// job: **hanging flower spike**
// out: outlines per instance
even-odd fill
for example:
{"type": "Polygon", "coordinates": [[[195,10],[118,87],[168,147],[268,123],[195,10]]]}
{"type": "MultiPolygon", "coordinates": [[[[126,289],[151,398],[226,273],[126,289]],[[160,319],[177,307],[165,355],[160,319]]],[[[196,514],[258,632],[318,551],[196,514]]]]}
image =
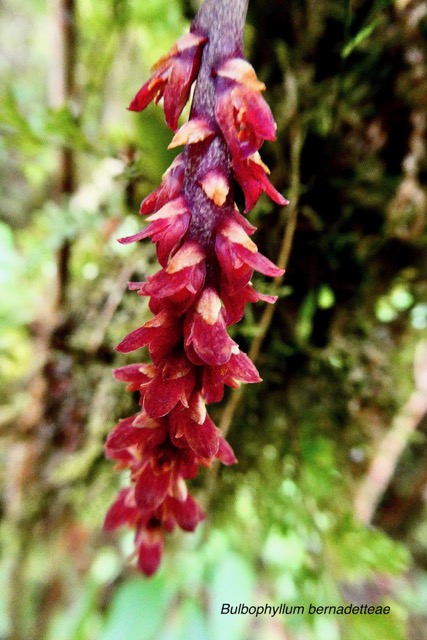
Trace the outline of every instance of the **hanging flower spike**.
{"type": "Polygon", "coordinates": [[[149,305],[154,317],[125,337],[116,348],[121,354],[147,347],[152,362],[125,365],[115,370],[115,377],[126,384],[129,391],[139,393],[140,412],[120,421],[108,437],[105,450],[108,458],[115,461],[117,470],[127,469],[130,474],[130,487],[121,490],[108,512],[104,524],[106,531],[127,525],[135,530],[135,552],[139,569],[148,577],[156,571],[161,561],[165,536],[178,526],[185,531],[193,531],[206,514],[188,492],[186,481],[195,477],[200,467],[210,467],[216,459],[228,466],[237,462],[234,453],[208,414],[206,404],[222,400],[225,385],[236,389],[241,383],[255,383],[261,380],[256,367],[227,332],[227,328],[242,319],[247,302],[275,302],[276,298],[256,292],[250,281],[254,270],[273,277],[284,273],[260,253],[250,237],[256,230],[238,210],[234,202],[234,184],[237,179],[243,189],[247,212],[264,192],[280,205],[288,203],[272,186],[258,151],[264,140],[274,140],[276,127],[271,112],[261,96],[264,86],[249,63],[243,60],[243,28],[248,0],[206,0],[190,29],[155,67],[152,77],[139,91],[130,106],[131,110],[141,111],[153,100],[156,104],[163,97],[166,122],[175,134],[168,148],[184,145],[184,149],[164,175],[160,186],[142,202],[140,212],[147,217],[148,225],[141,231],[119,241],[125,244],[149,238],[155,245],[161,269],[143,282],[130,283],[129,288],[150,299],[149,305]],[[178,120],[195,80],[196,84],[189,121],[178,130],[178,120]]]}

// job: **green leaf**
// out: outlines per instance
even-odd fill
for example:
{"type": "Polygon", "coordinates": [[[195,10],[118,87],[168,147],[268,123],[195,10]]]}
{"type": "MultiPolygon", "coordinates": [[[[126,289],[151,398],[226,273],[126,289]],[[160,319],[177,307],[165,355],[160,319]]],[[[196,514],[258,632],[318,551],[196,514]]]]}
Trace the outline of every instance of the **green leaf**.
{"type": "Polygon", "coordinates": [[[353,51],[356,48],[366,39],[368,38],[377,27],[380,23],[382,21],[378,18],[368,25],[362,29],[347,43],[343,49],[341,54],[343,58],[347,58],[353,51]]]}
{"type": "Polygon", "coordinates": [[[135,579],[125,583],[117,590],[111,604],[106,625],[100,635],[98,640],[117,640],[121,639],[132,640],[150,640],[158,631],[166,617],[167,610],[171,596],[170,590],[166,583],[164,576],[161,574],[149,580],[143,579],[135,579]]]}
{"type": "Polygon", "coordinates": [[[296,337],[299,342],[303,344],[307,342],[311,334],[313,327],[313,320],[317,305],[316,304],[316,296],[314,291],[310,291],[306,297],[300,309],[298,320],[295,330],[296,337]]]}
{"type": "Polygon", "coordinates": [[[221,614],[223,604],[235,606],[241,603],[250,606],[252,602],[255,578],[252,566],[241,556],[230,552],[221,558],[215,568],[212,583],[210,602],[209,620],[210,638],[214,640],[239,640],[247,637],[247,628],[251,617],[243,615],[221,614]]]}
{"type": "MultiPolygon", "coordinates": [[[[404,621],[405,616],[396,603],[390,603],[390,612],[389,614],[367,615],[369,616],[352,615],[346,620],[348,627],[348,640],[372,640],[372,638],[387,638],[387,640],[404,640],[407,638],[404,621]]],[[[380,605],[385,606],[389,603],[385,602],[380,605]]]]}
{"type": "Polygon", "coordinates": [[[161,634],[161,640],[209,640],[205,617],[202,609],[199,603],[191,600],[188,600],[183,602],[176,613],[176,618],[173,613],[169,621],[170,625],[168,629],[161,634]]]}
{"type": "Polygon", "coordinates": [[[65,614],[61,615],[54,615],[47,636],[47,640],[55,640],[60,637],[63,640],[86,640],[87,636],[86,632],[89,626],[96,621],[95,607],[96,599],[98,592],[95,584],[87,584],[81,593],[79,598],[74,601],[73,604],[65,614]]]}

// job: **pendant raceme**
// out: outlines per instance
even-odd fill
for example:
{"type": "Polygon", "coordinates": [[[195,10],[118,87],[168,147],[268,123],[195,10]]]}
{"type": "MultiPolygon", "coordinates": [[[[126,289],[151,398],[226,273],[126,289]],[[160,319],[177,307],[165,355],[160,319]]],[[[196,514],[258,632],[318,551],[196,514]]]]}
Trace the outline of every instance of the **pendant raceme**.
{"type": "Polygon", "coordinates": [[[130,110],[141,111],[153,100],[157,104],[162,97],[166,123],[175,133],[169,148],[184,147],[164,176],[161,185],[142,202],[140,213],[147,216],[148,226],[134,235],[120,240],[124,244],[150,238],[155,245],[161,269],[143,282],[130,282],[130,289],[150,298],[149,305],[154,317],[123,339],[116,349],[124,354],[147,346],[152,362],[126,365],[115,370],[115,378],[126,383],[128,390],[139,392],[141,409],[136,415],[121,420],[106,440],[106,455],[117,462],[116,468],[130,470],[130,486],[122,490],[108,512],[104,526],[109,531],[125,524],[136,529],[135,542],[139,569],[147,575],[154,573],[160,563],[165,535],[177,526],[191,532],[205,516],[202,509],[187,491],[186,480],[196,477],[200,466],[209,467],[216,458],[228,466],[236,462],[234,453],[207,413],[206,404],[222,400],[225,385],[236,388],[242,383],[255,383],[261,381],[257,369],[227,332],[227,328],[242,318],[246,303],[260,301],[274,303],[276,298],[256,292],[251,283],[253,270],[274,277],[284,273],[259,252],[251,237],[255,229],[238,210],[234,202],[234,183],[238,181],[244,193],[247,213],[264,191],[280,206],[288,203],[268,181],[268,169],[257,153],[264,140],[274,140],[276,127],[271,112],[261,95],[264,88],[251,65],[243,59],[243,30],[246,0],[237,0],[230,10],[227,0],[207,0],[192,25],[190,33],[180,38],[167,55],[155,65],[152,77],[145,83],[131,103],[130,110]],[[178,119],[188,99],[194,81],[196,85],[189,120],[178,129],[178,119]]]}

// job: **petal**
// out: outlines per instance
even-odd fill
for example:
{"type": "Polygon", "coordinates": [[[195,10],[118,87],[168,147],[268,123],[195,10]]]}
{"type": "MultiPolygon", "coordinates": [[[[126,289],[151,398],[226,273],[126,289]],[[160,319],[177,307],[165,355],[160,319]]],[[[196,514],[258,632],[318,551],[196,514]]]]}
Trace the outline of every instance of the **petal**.
{"type": "Polygon", "coordinates": [[[203,190],[208,197],[210,199],[218,206],[222,206],[226,201],[230,188],[230,186],[226,176],[222,172],[217,169],[212,169],[201,179],[200,184],[203,190]]]}
{"type": "Polygon", "coordinates": [[[256,300],[253,301],[255,302],[261,300],[270,304],[274,304],[277,300],[278,298],[279,297],[275,295],[263,294],[257,291],[253,290],[256,295],[256,300]]]}
{"type": "Polygon", "coordinates": [[[139,543],[138,558],[138,568],[148,577],[152,576],[157,570],[160,564],[162,556],[164,543],[163,537],[159,537],[156,541],[151,543],[143,542],[139,543]]]}
{"type": "Polygon", "coordinates": [[[137,391],[141,385],[147,382],[150,378],[141,370],[142,364],[132,364],[130,365],[126,365],[115,369],[113,373],[115,378],[120,381],[129,383],[126,390],[133,391],[137,391]]]}
{"type": "Polygon", "coordinates": [[[212,384],[208,386],[204,381],[203,388],[203,393],[206,399],[206,403],[213,403],[220,402],[224,395],[224,383],[212,384]]]}
{"type": "Polygon", "coordinates": [[[227,333],[224,317],[224,312],[220,307],[216,320],[213,322],[213,315],[209,316],[207,310],[204,316],[200,311],[196,310],[194,314],[187,317],[184,324],[185,346],[192,345],[198,356],[202,359],[204,363],[211,365],[221,365],[228,361],[233,351],[237,346],[227,333]]]}
{"type": "Polygon", "coordinates": [[[189,493],[185,502],[180,502],[176,500],[171,500],[171,507],[179,527],[185,531],[191,532],[195,530],[199,522],[205,519],[205,513],[199,504],[194,500],[189,493]]]}
{"type": "Polygon", "coordinates": [[[157,299],[174,296],[174,298],[168,302],[168,306],[175,306],[175,301],[180,311],[173,309],[174,315],[179,315],[190,306],[195,296],[203,284],[205,276],[206,270],[204,262],[205,258],[205,254],[196,242],[190,241],[184,244],[171,258],[166,268],[161,270],[153,276],[149,277],[146,282],[142,284],[139,290],[139,294],[152,296],[157,299]]]}
{"type": "Polygon", "coordinates": [[[176,43],[176,48],[178,52],[182,53],[189,49],[196,48],[200,49],[207,43],[208,39],[207,37],[196,34],[191,32],[185,34],[178,39],[176,43]]]}
{"type": "Polygon", "coordinates": [[[221,436],[219,442],[219,447],[215,457],[221,461],[224,465],[229,466],[238,462],[231,447],[227,441],[221,436]]]}
{"type": "Polygon", "coordinates": [[[156,295],[163,298],[171,296],[185,288],[187,285],[190,277],[191,267],[186,267],[179,271],[172,273],[167,272],[167,268],[161,270],[152,276],[150,276],[140,289],[144,296],[156,295]]]}
{"type": "Polygon", "coordinates": [[[249,127],[255,135],[265,140],[275,140],[276,134],[276,124],[270,109],[264,99],[257,92],[249,90],[244,86],[233,88],[232,95],[232,99],[236,109],[240,110],[242,121],[245,127],[249,127]]]}
{"type": "Polygon", "coordinates": [[[227,364],[220,367],[204,367],[203,374],[203,382],[202,391],[207,403],[221,402],[224,394],[224,383],[228,370],[227,364]],[[225,373],[222,372],[223,369],[225,373]]]}
{"type": "Polygon", "coordinates": [[[146,381],[146,376],[141,371],[141,363],[136,364],[132,364],[119,367],[114,370],[114,377],[118,380],[125,382],[132,382],[140,377],[142,381],[146,381]]]}
{"type": "Polygon", "coordinates": [[[269,107],[258,92],[250,89],[243,84],[231,83],[229,79],[218,77],[215,110],[215,116],[230,149],[234,161],[247,158],[257,152],[264,140],[275,140],[276,125],[269,107]]]}
{"type": "Polygon", "coordinates": [[[111,531],[125,525],[134,526],[138,519],[139,514],[135,506],[129,506],[129,498],[132,493],[132,489],[130,487],[121,490],[113,503],[108,510],[104,521],[103,528],[106,531],[111,531]]]}
{"type": "Polygon", "coordinates": [[[158,260],[163,267],[167,267],[168,260],[171,254],[178,246],[178,244],[187,231],[190,220],[190,213],[178,217],[171,223],[166,226],[163,230],[152,235],[152,241],[157,243],[157,247],[156,251],[158,260]]]}
{"type": "Polygon", "coordinates": [[[214,135],[215,131],[209,124],[207,120],[203,118],[192,118],[181,127],[175,135],[168,147],[169,150],[178,146],[200,142],[214,135]]]}
{"type": "Polygon", "coordinates": [[[130,236],[119,238],[118,241],[121,244],[126,245],[135,242],[139,241],[147,237],[146,229],[141,231],[140,231],[130,236]]]}
{"type": "MultiPolygon", "coordinates": [[[[256,161],[253,160],[254,156],[245,160],[241,160],[233,162],[233,168],[236,179],[242,187],[245,197],[245,212],[248,212],[256,203],[263,192],[267,193],[274,202],[283,206],[290,203],[273,187],[266,175],[265,167],[260,159],[256,161]]],[[[257,156],[260,154],[254,154],[257,156]]]]}
{"type": "Polygon", "coordinates": [[[200,298],[196,308],[196,313],[201,316],[204,322],[209,325],[215,325],[220,319],[222,306],[221,301],[216,291],[211,287],[207,287],[204,291],[200,298]]]}
{"type": "Polygon", "coordinates": [[[248,383],[257,383],[261,381],[258,371],[253,363],[245,353],[240,352],[237,354],[233,354],[228,365],[229,375],[237,380],[248,383]]]}
{"type": "Polygon", "coordinates": [[[169,500],[175,499],[182,504],[186,501],[189,494],[185,480],[180,476],[179,476],[172,490],[172,496],[174,497],[169,500]]]}
{"type": "Polygon", "coordinates": [[[191,363],[186,357],[184,353],[180,352],[180,353],[171,354],[164,364],[162,374],[164,380],[175,380],[179,378],[182,378],[190,373],[194,368],[191,363]]]}
{"type": "Polygon", "coordinates": [[[248,284],[253,274],[253,269],[242,261],[237,255],[235,249],[235,245],[219,233],[216,238],[215,246],[215,250],[222,269],[221,278],[221,294],[224,290],[230,296],[235,294],[248,284]]]}
{"type": "Polygon", "coordinates": [[[142,111],[147,107],[149,103],[163,94],[167,81],[167,77],[162,77],[160,74],[154,77],[149,79],[141,88],[131,102],[128,108],[131,111],[142,111]]]}
{"type": "Polygon", "coordinates": [[[169,80],[164,92],[164,105],[165,119],[167,124],[172,131],[177,131],[178,127],[178,120],[181,113],[189,98],[191,86],[194,80],[192,61],[183,59],[177,59],[172,68],[169,76],[169,80]]]}
{"type": "Polygon", "coordinates": [[[191,47],[186,47],[176,59],[171,69],[166,87],[164,93],[164,109],[166,122],[173,131],[176,131],[178,127],[178,119],[189,97],[191,86],[197,75],[200,63],[202,46],[204,42],[200,42],[198,45],[191,47]]]}
{"type": "Polygon", "coordinates": [[[182,154],[179,154],[165,173],[161,185],[144,199],[140,208],[140,213],[144,215],[152,213],[160,209],[171,201],[176,199],[180,195],[184,176],[185,168],[183,161],[182,154]]]}
{"type": "Polygon", "coordinates": [[[203,373],[203,381],[202,392],[207,403],[218,402],[222,399],[224,391],[224,384],[237,388],[239,382],[252,383],[260,382],[261,379],[255,366],[245,353],[239,351],[238,355],[233,353],[229,361],[225,364],[221,366],[217,366],[205,367],[203,373]]]}
{"type": "MultiPolygon", "coordinates": [[[[240,158],[240,144],[238,134],[238,125],[235,119],[235,111],[231,102],[231,89],[217,92],[215,108],[215,117],[221,129],[223,135],[229,147],[233,157],[240,158]]],[[[259,146],[261,146],[262,142],[261,140],[259,146]]]]}
{"type": "Polygon", "coordinates": [[[222,236],[228,239],[235,244],[240,245],[244,247],[250,251],[254,253],[257,251],[257,247],[255,243],[250,239],[243,227],[237,220],[233,219],[229,219],[223,224],[220,232],[222,236]]]}
{"type": "Polygon", "coordinates": [[[149,304],[150,308],[155,308],[157,304],[167,304],[168,308],[172,311],[177,318],[180,318],[193,304],[196,297],[203,285],[205,274],[205,269],[203,264],[200,267],[190,268],[186,276],[187,280],[186,286],[166,298],[161,299],[152,297],[149,304]]]}
{"type": "Polygon", "coordinates": [[[159,372],[147,387],[144,397],[144,409],[149,416],[156,418],[164,416],[170,412],[183,397],[185,399],[191,395],[195,382],[194,370],[191,368],[188,374],[180,377],[168,378],[163,375],[163,370],[159,372]]]}
{"type": "Polygon", "coordinates": [[[246,304],[250,300],[246,292],[250,285],[246,285],[235,293],[229,294],[226,288],[222,286],[221,295],[226,313],[226,325],[229,326],[238,322],[243,318],[246,304]]]}
{"type": "Polygon", "coordinates": [[[120,421],[109,434],[105,446],[107,457],[110,452],[118,450],[125,449],[131,446],[137,445],[143,436],[141,430],[133,426],[135,418],[134,415],[120,421]]]}
{"type": "Polygon", "coordinates": [[[161,504],[167,495],[171,478],[171,473],[170,469],[162,473],[155,474],[151,464],[147,464],[137,478],[135,486],[135,500],[138,507],[142,510],[150,511],[153,510],[161,504]]]}
{"type": "Polygon", "coordinates": [[[128,353],[134,350],[141,348],[145,346],[149,343],[152,333],[152,331],[144,326],[133,331],[124,338],[115,348],[115,350],[121,353],[128,353]]]}
{"type": "Polygon", "coordinates": [[[199,265],[197,265],[193,268],[190,271],[187,286],[188,291],[194,294],[198,293],[204,284],[206,272],[206,268],[204,262],[199,265]]]}
{"type": "Polygon", "coordinates": [[[284,270],[279,268],[267,258],[258,252],[252,252],[242,245],[236,244],[235,247],[235,251],[240,258],[254,269],[267,276],[276,277],[283,275],[284,270]]]}
{"type": "Polygon", "coordinates": [[[164,94],[164,107],[166,122],[172,129],[176,130],[179,115],[188,99],[191,86],[197,74],[200,62],[202,48],[207,39],[191,33],[181,37],[171,49],[168,54],[159,60],[153,67],[155,73],[141,89],[130,104],[129,109],[135,111],[142,111],[153,99],[156,104],[164,94]]]}
{"type": "Polygon", "coordinates": [[[250,63],[241,58],[233,58],[228,60],[220,66],[216,73],[218,76],[228,78],[244,85],[250,89],[256,91],[262,91],[266,88],[264,84],[258,80],[254,69],[250,63]]]}
{"type": "Polygon", "coordinates": [[[187,241],[174,255],[171,259],[166,270],[168,274],[174,274],[187,267],[194,266],[198,264],[205,259],[205,253],[197,242],[191,241],[187,241]]]}
{"type": "Polygon", "coordinates": [[[189,404],[189,414],[192,420],[199,424],[203,424],[205,420],[207,415],[206,406],[201,394],[199,392],[195,392],[191,397],[189,404]]]}
{"type": "Polygon", "coordinates": [[[182,196],[166,204],[157,211],[149,216],[148,219],[151,223],[143,230],[134,235],[119,239],[120,244],[126,244],[144,239],[150,236],[153,242],[158,243],[157,250],[159,261],[162,266],[166,266],[169,255],[174,247],[183,236],[187,230],[191,215],[185,200],[182,196]]]}
{"type": "Polygon", "coordinates": [[[234,221],[238,223],[248,235],[252,235],[257,229],[254,225],[250,224],[248,220],[242,215],[236,207],[233,212],[233,217],[234,221]]]}
{"type": "Polygon", "coordinates": [[[164,364],[162,372],[162,376],[164,380],[173,380],[180,379],[184,377],[193,372],[194,372],[194,368],[185,355],[181,352],[170,355],[164,364]]]}
{"type": "Polygon", "coordinates": [[[240,321],[244,314],[245,307],[248,302],[256,302],[260,300],[270,303],[274,303],[277,299],[277,296],[262,294],[256,291],[251,284],[248,284],[236,292],[230,293],[224,286],[221,290],[221,296],[226,312],[226,321],[227,327],[240,321]]]}
{"type": "Polygon", "coordinates": [[[149,416],[156,418],[164,416],[170,412],[176,405],[180,399],[183,389],[183,384],[182,380],[164,381],[159,373],[148,386],[144,395],[143,405],[144,409],[149,416]]]}
{"type": "MultiPolygon", "coordinates": [[[[151,355],[156,354],[157,360],[163,352],[166,355],[176,343],[181,335],[181,331],[179,323],[165,311],[161,311],[156,316],[139,328],[133,331],[124,338],[115,349],[123,354],[143,347],[149,345],[151,355]]],[[[150,369],[146,364],[140,365],[142,372],[152,378],[150,369]]],[[[143,286],[147,283],[140,283],[143,286]]]]}
{"type": "Polygon", "coordinates": [[[190,345],[185,345],[185,349],[186,355],[190,361],[194,364],[198,366],[204,366],[205,364],[203,360],[198,356],[192,344],[188,344],[190,345]]]}
{"type": "Polygon", "coordinates": [[[189,208],[186,200],[182,195],[166,203],[160,208],[156,210],[156,212],[149,215],[147,219],[150,221],[164,220],[168,220],[181,215],[185,213],[190,213],[189,208]]]}
{"type": "Polygon", "coordinates": [[[219,445],[219,436],[216,428],[213,422],[207,414],[203,424],[199,424],[193,421],[186,412],[182,412],[181,417],[184,434],[190,448],[201,458],[210,459],[217,453],[219,445]]]}

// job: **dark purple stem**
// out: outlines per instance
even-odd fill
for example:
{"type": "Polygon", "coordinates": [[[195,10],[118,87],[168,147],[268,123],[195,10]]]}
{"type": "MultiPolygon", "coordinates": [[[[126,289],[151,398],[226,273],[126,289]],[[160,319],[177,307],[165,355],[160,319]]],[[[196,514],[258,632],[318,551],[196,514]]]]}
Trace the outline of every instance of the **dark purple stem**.
{"type": "Polygon", "coordinates": [[[230,58],[243,56],[243,36],[248,0],[205,0],[192,25],[191,32],[206,36],[209,40],[204,49],[192,105],[191,117],[209,114],[214,116],[214,85],[211,71],[220,66],[223,61],[230,58]]]}
{"type": "MultiPolygon", "coordinates": [[[[186,150],[186,170],[183,190],[192,211],[192,218],[189,231],[190,238],[194,238],[212,257],[214,253],[214,232],[219,223],[234,208],[233,177],[231,166],[231,155],[215,119],[215,82],[214,71],[227,59],[243,56],[243,36],[248,0],[205,0],[192,25],[191,32],[206,36],[208,41],[204,49],[191,108],[190,118],[204,118],[210,125],[215,127],[217,134],[214,139],[199,144],[189,145],[186,150]],[[220,170],[226,177],[230,187],[226,202],[222,207],[217,206],[206,196],[199,183],[206,174],[213,169],[220,170]]],[[[209,272],[212,267],[208,259],[208,280],[212,279],[209,272]]]]}

